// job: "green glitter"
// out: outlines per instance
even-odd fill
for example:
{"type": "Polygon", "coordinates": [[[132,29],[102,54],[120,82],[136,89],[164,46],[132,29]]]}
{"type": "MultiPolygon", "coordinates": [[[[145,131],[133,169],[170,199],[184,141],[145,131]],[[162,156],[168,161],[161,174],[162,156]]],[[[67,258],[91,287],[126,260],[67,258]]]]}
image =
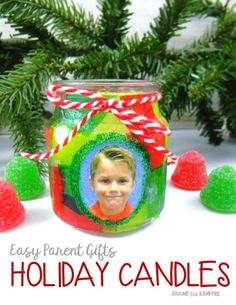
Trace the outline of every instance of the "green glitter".
{"type": "Polygon", "coordinates": [[[27,200],[34,199],[40,196],[45,190],[45,184],[39,173],[37,165],[34,161],[27,159],[23,157],[19,156],[20,157],[16,157],[7,164],[5,171],[5,179],[11,183],[12,183],[15,188],[20,200],[27,200]]]}
{"type": "Polygon", "coordinates": [[[209,176],[208,184],[204,187],[200,193],[200,198],[202,203],[208,208],[219,212],[226,213],[236,213],[236,170],[231,166],[226,165],[213,170],[209,176]]]}
{"type": "Polygon", "coordinates": [[[66,181],[69,180],[70,186],[66,187],[72,190],[73,196],[76,200],[77,205],[80,210],[96,223],[101,223],[107,226],[116,226],[125,223],[129,222],[138,212],[146,200],[144,193],[144,191],[142,195],[138,205],[132,214],[128,217],[118,221],[112,222],[108,220],[103,220],[94,216],[92,212],[87,208],[83,201],[81,197],[81,184],[82,180],[80,176],[81,168],[81,164],[87,154],[99,145],[104,143],[108,141],[112,141],[112,144],[118,144],[122,142],[131,147],[140,154],[141,153],[143,155],[144,169],[145,174],[143,178],[143,191],[146,186],[146,176],[149,170],[149,159],[147,154],[145,150],[141,144],[137,140],[133,138],[132,141],[128,141],[126,136],[120,134],[114,133],[108,133],[106,134],[101,134],[96,136],[80,149],[74,157],[72,162],[71,167],[70,177],[67,177],[66,181]],[[80,182],[78,187],[77,181],[80,182]]]}
{"type": "Polygon", "coordinates": [[[165,197],[166,181],[166,164],[163,164],[163,165],[157,168],[150,172],[147,178],[147,182],[148,188],[146,188],[145,192],[145,196],[148,207],[148,218],[157,217],[157,215],[159,215],[162,210],[164,206],[165,197]]]}

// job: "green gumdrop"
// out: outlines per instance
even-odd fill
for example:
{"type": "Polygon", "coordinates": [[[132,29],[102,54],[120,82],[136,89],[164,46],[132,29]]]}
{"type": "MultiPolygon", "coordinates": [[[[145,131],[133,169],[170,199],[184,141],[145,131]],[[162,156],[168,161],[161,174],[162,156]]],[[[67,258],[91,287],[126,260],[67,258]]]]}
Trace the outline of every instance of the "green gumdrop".
{"type": "Polygon", "coordinates": [[[226,213],[236,213],[236,170],[231,166],[226,165],[213,170],[209,176],[208,184],[201,190],[200,195],[201,202],[208,208],[219,212],[226,213]]]}
{"type": "Polygon", "coordinates": [[[45,184],[39,173],[38,167],[34,161],[27,159],[23,157],[19,156],[20,157],[16,157],[7,164],[5,171],[5,179],[13,184],[20,199],[21,200],[27,200],[34,199],[40,196],[45,190],[45,184]]]}

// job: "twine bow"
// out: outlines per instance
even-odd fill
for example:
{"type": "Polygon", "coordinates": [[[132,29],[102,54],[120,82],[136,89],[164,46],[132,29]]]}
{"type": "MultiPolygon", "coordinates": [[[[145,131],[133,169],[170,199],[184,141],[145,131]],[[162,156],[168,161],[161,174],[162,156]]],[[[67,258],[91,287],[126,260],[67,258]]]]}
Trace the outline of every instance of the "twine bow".
{"type": "Polygon", "coordinates": [[[74,128],[65,139],[49,152],[37,154],[32,154],[24,152],[20,152],[22,156],[34,160],[46,160],[59,152],[64,147],[68,144],[80,129],[88,120],[99,112],[109,112],[114,114],[129,130],[137,139],[147,147],[149,147],[160,153],[165,154],[168,158],[168,164],[172,164],[176,162],[176,157],[174,154],[164,147],[159,145],[155,139],[148,136],[146,134],[155,133],[161,133],[170,137],[171,132],[164,124],[157,119],[153,120],[149,119],[145,116],[139,114],[133,110],[126,108],[138,104],[142,104],[156,102],[161,99],[161,94],[157,92],[138,94],[136,98],[127,96],[123,99],[118,100],[111,98],[109,99],[99,94],[85,90],[77,89],[73,87],[63,86],[58,84],[50,86],[46,90],[46,94],[50,102],[52,102],[56,107],[60,107],[64,109],[88,109],[90,110],[74,128]],[[78,102],[72,100],[64,99],[62,95],[75,94],[80,95],[94,99],[93,101],[84,103],[78,102]]]}

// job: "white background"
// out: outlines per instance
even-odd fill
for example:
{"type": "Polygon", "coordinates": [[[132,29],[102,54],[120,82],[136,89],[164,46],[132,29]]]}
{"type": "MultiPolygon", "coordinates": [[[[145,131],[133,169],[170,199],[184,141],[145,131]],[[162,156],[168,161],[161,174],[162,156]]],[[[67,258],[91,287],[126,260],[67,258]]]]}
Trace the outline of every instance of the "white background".
{"type": "MultiPolygon", "coordinates": [[[[182,305],[204,304],[213,305],[234,305],[236,300],[235,294],[236,280],[236,250],[235,243],[236,221],[236,214],[227,215],[213,212],[205,208],[199,201],[199,192],[187,191],[175,188],[170,182],[170,178],[175,166],[169,166],[165,207],[161,214],[159,219],[144,228],[129,234],[114,236],[106,236],[88,233],[74,228],[63,222],[53,214],[48,190],[42,198],[36,200],[23,202],[26,209],[26,219],[18,228],[0,234],[0,281],[1,297],[4,301],[4,305],[11,305],[16,303],[20,305],[37,305],[49,302],[53,305],[63,305],[67,303],[72,305],[81,304],[86,305],[95,304],[99,305],[126,304],[139,305],[143,304],[182,305]],[[33,247],[42,249],[44,242],[56,247],[76,247],[79,243],[84,247],[90,243],[97,245],[106,243],[109,247],[113,247],[117,252],[114,258],[105,258],[101,263],[109,261],[109,265],[105,273],[104,287],[100,287],[98,270],[95,265],[95,261],[99,261],[97,257],[91,259],[85,257],[40,256],[38,260],[40,264],[47,262],[47,281],[53,283],[57,278],[57,263],[64,260],[71,263],[77,273],[82,261],[86,261],[89,270],[94,278],[96,286],[92,287],[88,281],[80,284],[76,287],[71,286],[62,288],[38,286],[36,289],[26,284],[24,288],[19,286],[19,275],[16,279],[16,287],[10,287],[10,262],[14,261],[17,267],[23,260],[26,264],[34,260],[20,256],[10,256],[10,248],[13,243],[20,247],[33,247]],[[132,264],[132,268],[125,271],[125,280],[129,280],[136,275],[141,262],[145,262],[155,283],[155,261],[159,262],[164,270],[168,270],[171,261],[178,261],[185,265],[190,261],[191,273],[191,282],[199,283],[199,262],[203,260],[216,260],[216,265],[206,265],[213,268],[213,271],[207,271],[204,276],[204,282],[215,283],[218,277],[222,275],[218,270],[218,264],[225,261],[230,267],[229,271],[225,270],[231,282],[228,288],[217,287],[213,288],[186,287],[186,283],[178,288],[169,286],[163,278],[160,285],[152,287],[148,281],[141,282],[135,287],[131,286],[123,287],[118,283],[118,271],[123,263],[128,262],[132,264]],[[183,292],[215,291],[220,293],[220,297],[208,297],[172,296],[172,291],[183,292]]],[[[209,172],[213,169],[226,164],[236,167],[236,147],[234,142],[227,140],[219,147],[207,145],[207,140],[199,136],[196,130],[175,131],[171,139],[171,148],[178,156],[190,149],[197,150],[205,156],[209,172]]],[[[34,271],[35,278],[38,273],[34,271]]]]}

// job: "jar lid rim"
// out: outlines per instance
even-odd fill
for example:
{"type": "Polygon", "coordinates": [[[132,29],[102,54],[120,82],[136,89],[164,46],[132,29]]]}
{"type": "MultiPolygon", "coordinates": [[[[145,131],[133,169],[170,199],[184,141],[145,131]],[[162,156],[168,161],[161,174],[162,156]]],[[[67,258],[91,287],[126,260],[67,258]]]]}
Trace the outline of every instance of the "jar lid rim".
{"type": "Polygon", "coordinates": [[[84,79],[79,79],[75,80],[59,80],[54,81],[54,83],[67,86],[89,86],[87,87],[94,86],[104,86],[102,85],[109,86],[107,85],[114,86],[122,86],[122,85],[130,87],[135,86],[141,87],[150,86],[156,86],[160,85],[161,81],[155,80],[143,80],[137,79],[139,80],[133,79],[84,79]]]}

